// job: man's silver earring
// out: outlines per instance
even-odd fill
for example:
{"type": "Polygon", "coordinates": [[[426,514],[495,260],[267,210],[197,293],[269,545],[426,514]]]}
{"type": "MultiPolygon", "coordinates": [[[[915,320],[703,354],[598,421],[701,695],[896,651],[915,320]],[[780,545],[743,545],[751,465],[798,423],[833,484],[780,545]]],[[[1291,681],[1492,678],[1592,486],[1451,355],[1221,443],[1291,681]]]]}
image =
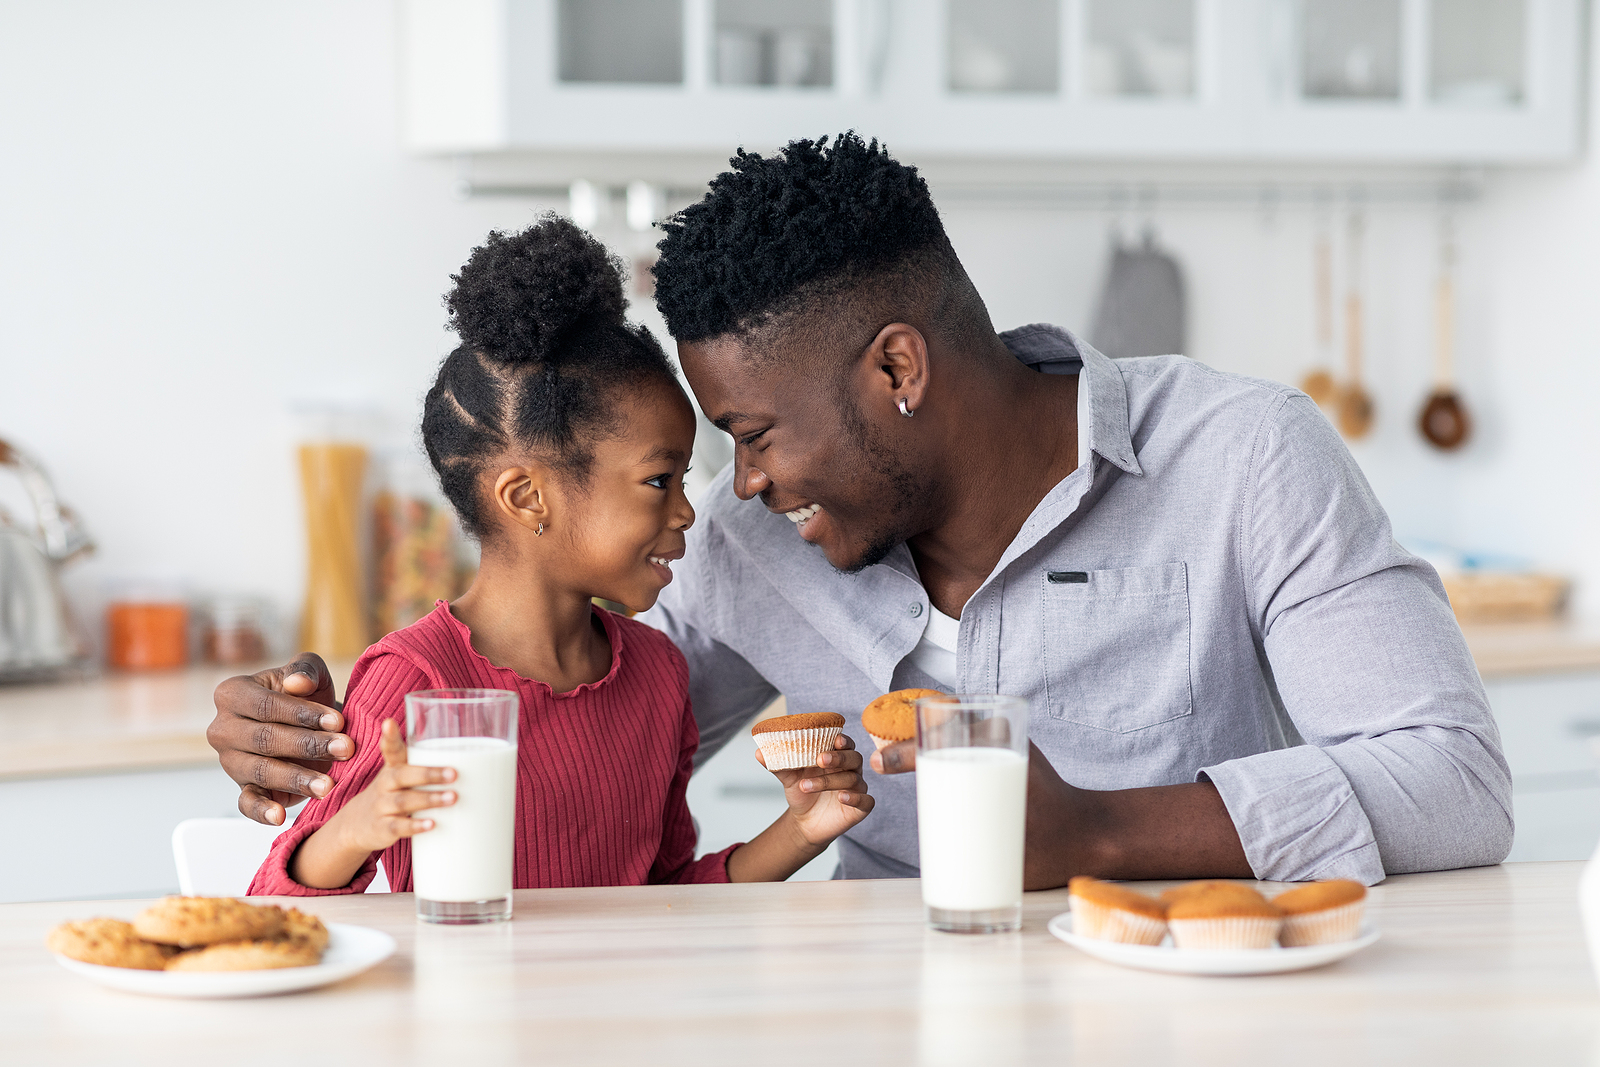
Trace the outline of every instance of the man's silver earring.
{"type": "Polygon", "coordinates": [[[544,529],[544,525],[541,521],[537,526],[535,532],[537,536],[542,536],[544,529]]]}
{"type": "Polygon", "coordinates": [[[898,401],[898,409],[901,414],[908,418],[913,417],[914,412],[908,408],[907,398],[901,397],[898,401]]]}

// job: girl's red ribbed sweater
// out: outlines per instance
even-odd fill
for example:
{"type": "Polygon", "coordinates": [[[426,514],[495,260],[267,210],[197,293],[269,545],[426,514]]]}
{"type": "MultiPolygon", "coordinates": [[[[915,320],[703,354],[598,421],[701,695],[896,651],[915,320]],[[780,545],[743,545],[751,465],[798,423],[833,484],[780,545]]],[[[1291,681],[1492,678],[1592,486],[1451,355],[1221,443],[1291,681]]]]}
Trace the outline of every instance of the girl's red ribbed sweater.
{"type": "MultiPolygon", "coordinates": [[[[383,719],[396,719],[404,731],[404,694],[421,689],[480,687],[519,693],[514,887],[523,888],[727,881],[728,849],[694,860],[696,834],[685,796],[699,734],[690,708],[686,660],[668,638],[652,628],[596,607],[612,650],[612,665],[605,678],[558,695],[546,684],[495,666],[472,648],[468,629],[441,600],[431,614],[369,647],[353,669],[345,705],[346,731],[358,748],[355,756],[330,770],[335,785],[326,798],[309,801],[296,822],[277,839],[249,888],[249,894],[322,895],[363,892],[375,873],[379,854],[373,854],[347,887],[325,891],[300,885],[288,874],[288,863],[299,844],[373,780],[382,766],[378,738],[383,719]]],[[[403,838],[381,854],[393,891],[412,891],[410,841],[403,838]]]]}

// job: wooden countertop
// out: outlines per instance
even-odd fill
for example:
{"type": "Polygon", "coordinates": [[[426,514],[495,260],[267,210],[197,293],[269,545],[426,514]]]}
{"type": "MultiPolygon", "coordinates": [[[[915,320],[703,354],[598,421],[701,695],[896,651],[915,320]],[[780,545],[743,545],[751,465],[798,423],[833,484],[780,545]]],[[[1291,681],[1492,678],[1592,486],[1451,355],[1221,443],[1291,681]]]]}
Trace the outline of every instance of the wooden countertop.
{"type": "Polygon", "coordinates": [[[1600,669],[1600,625],[1562,621],[1533,623],[1477,624],[1463,626],[1462,630],[1481,675],[1486,679],[1552,671],[1600,669]]]}
{"type": "Polygon", "coordinates": [[[1580,929],[1576,899],[1580,863],[1522,864],[1392,878],[1372,892],[1371,921],[1384,935],[1374,947],[1324,969],[1279,976],[1207,978],[1150,974],[1096,961],[1048,935],[1045,922],[1067,907],[1064,890],[1028,895],[1021,934],[970,937],[925,930],[916,880],[519,891],[513,923],[477,928],[426,927],[415,922],[410,894],[318,898],[310,908],[328,919],[377,927],[397,937],[398,954],[368,973],[322,990],[261,1000],[185,1001],[144,998],[103,989],[58,968],[41,943],[54,923],[101,914],[132,917],[143,901],[0,905],[0,1032],[7,1062],[69,1065],[119,1062],[280,1064],[292,1058],[323,1063],[802,1064],[893,1064],[1398,1063],[1588,1063],[1600,1025],[1600,1000],[1580,929]]]}
{"type": "MultiPolygon", "coordinates": [[[[42,685],[0,686],[0,780],[213,764],[216,757],[203,736],[213,717],[212,692],[227,677],[257,668],[204,667],[148,674],[109,674],[97,679],[42,685]]],[[[1561,623],[1464,627],[1463,631],[1482,675],[1487,679],[1545,671],[1600,669],[1600,628],[1561,623]]],[[[332,666],[342,694],[352,663],[332,666]]]]}
{"type": "MultiPolygon", "coordinates": [[[[0,686],[0,780],[153,769],[160,767],[215,765],[216,757],[204,734],[214,715],[213,692],[222,680],[260,667],[198,666],[180,670],[143,673],[109,672],[100,677],[43,684],[0,686]]],[[[342,688],[353,663],[331,668],[342,688]]]]}

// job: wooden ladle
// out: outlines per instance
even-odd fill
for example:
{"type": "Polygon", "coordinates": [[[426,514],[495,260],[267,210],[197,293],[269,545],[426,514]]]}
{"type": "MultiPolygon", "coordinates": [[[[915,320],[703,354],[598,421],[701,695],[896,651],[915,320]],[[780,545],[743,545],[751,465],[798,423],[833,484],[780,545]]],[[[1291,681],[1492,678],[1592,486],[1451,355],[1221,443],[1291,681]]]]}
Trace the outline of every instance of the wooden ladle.
{"type": "Polygon", "coordinates": [[[1454,388],[1453,367],[1453,337],[1454,307],[1452,269],[1453,265],[1453,250],[1447,244],[1443,254],[1435,302],[1435,384],[1419,415],[1419,430],[1427,441],[1441,450],[1449,451],[1461,447],[1470,435],[1471,421],[1464,405],[1454,388]]]}
{"type": "Polygon", "coordinates": [[[1365,436],[1371,429],[1374,419],[1374,403],[1361,382],[1363,347],[1363,305],[1358,279],[1360,275],[1362,244],[1362,220],[1359,214],[1352,216],[1349,229],[1350,285],[1345,304],[1346,352],[1348,380],[1340,392],[1336,422],[1337,427],[1346,438],[1354,440],[1365,436]]]}
{"type": "Polygon", "coordinates": [[[1340,392],[1337,382],[1327,367],[1333,339],[1333,294],[1331,241],[1324,230],[1318,236],[1314,253],[1314,290],[1316,342],[1318,365],[1307,373],[1301,383],[1301,389],[1325,412],[1335,412],[1338,406],[1340,392]]]}

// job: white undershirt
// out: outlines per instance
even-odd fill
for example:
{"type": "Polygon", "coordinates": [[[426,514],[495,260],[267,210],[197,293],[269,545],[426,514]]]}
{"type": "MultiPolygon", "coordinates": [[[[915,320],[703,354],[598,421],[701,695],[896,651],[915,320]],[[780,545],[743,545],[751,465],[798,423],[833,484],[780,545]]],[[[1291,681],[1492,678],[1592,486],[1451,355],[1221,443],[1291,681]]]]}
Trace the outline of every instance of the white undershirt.
{"type": "MultiPolygon", "coordinates": [[[[942,686],[953,690],[957,684],[957,655],[960,621],[943,613],[929,603],[925,632],[908,657],[911,663],[942,686]]],[[[1088,382],[1081,372],[1078,377],[1077,416],[1077,453],[1080,469],[1090,460],[1088,382]]]]}
{"type": "Polygon", "coordinates": [[[956,653],[960,622],[929,605],[926,631],[908,658],[912,664],[943,686],[954,689],[957,680],[956,653]]]}

